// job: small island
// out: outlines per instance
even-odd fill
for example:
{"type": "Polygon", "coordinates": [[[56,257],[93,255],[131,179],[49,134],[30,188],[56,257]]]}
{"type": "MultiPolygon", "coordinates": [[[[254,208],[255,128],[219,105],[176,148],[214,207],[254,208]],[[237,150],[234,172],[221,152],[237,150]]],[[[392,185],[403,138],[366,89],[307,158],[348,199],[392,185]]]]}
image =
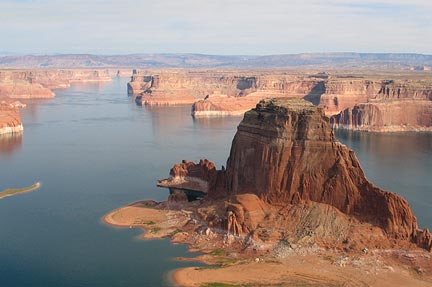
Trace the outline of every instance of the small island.
{"type": "Polygon", "coordinates": [[[6,197],[13,196],[19,194],[30,192],[40,188],[41,184],[40,182],[37,182],[32,185],[27,187],[21,188],[15,188],[5,189],[5,190],[0,192],[0,199],[2,199],[6,197]]]}

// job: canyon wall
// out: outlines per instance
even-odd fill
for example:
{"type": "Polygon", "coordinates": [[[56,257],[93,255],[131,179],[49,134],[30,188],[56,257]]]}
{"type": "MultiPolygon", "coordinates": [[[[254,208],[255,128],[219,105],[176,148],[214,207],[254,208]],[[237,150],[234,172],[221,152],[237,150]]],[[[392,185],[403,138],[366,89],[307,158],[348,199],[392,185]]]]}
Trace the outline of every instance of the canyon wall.
{"type": "Polygon", "coordinates": [[[334,127],[355,130],[377,132],[389,132],[412,131],[432,131],[432,101],[399,100],[399,101],[372,102],[358,104],[351,108],[346,109],[337,115],[330,118],[330,122],[334,127]]]}
{"type": "MultiPolygon", "coordinates": [[[[100,82],[111,81],[114,71],[106,70],[85,70],[87,69],[75,70],[62,70],[41,69],[37,70],[0,70],[0,83],[7,84],[15,84],[17,89],[20,85],[31,84],[38,84],[47,89],[54,89],[70,87],[70,84],[76,82],[100,82]]],[[[39,96],[36,92],[34,96],[39,96]]]]}
{"type": "Polygon", "coordinates": [[[329,73],[308,71],[236,71],[228,70],[224,71],[212,70],[162,70],[157,72],[145,71],[135,71],[128,85],[128,94],[137,95],[136,102],[140,105],[157,105],[192,104],[192,116],[197,117],[222,116],[240,116],[253,107],[262,99],[284,97],[303,98],[322,108],[326,114],[331,117],[332,124],[336,127],[360,130],[383,132],[402,131],[431,131],[432,114],[430,110],[432,99],[432,84],[429,73],[408,72],[400,74],[393,74],[388,72],[376,73],[347,73],[334,71],[329,73]]]}
{"type": "Polygon", "coordinates": [[[423,79],[421,80],[386,80],[373,84],[374,94],[368,94],[366,98],[360,101],[351,103],[354,105],[344,105],[337,107],[338,113],[333,114],[330,120],[334,127],[358,130],[380,132],[411,131],[432,131],[432,82],[423,79]]]}
{"type": "Polygon", "coordinates": [[[368,99],[373,97],[377,94],[381,87],[380,81],[375,80],[353,79],[340,79],[337,78],[333,79],[329,79],[325,84],[325,93],[321,95],[319,102],[319,106],[323,108],[327,116],[337,114],[346,108],[350,108],[359,103],[363,103],[368,101],[368,99]]]}
{"type": "Polygon", "coordinates": [[[20,114],[18,108],[19,107],[14,104],[1,100],[0,103],[0,136],[3,134],[15,133],[19,133],[23,131],[23,126],[21,121],[20,114]]]}
{"type": "Polygon", "coordinates": [[[296,73],[289,73],[245,71],[218,71],[191,71],[163,72],[156,74],[146,74],[142,72],[135,72],[128,84],[128,93],[132,95],[138,95],[137,102],[142,104],[153,105],[159,105],[183,103],[194,103],[193,114],[197,116],[214,113],[228,114],[232,111],[239,114],[239,104],[243,112],[251,108],[261,99],[267,97],[280,97],[284,96],[303,97],[308,95],[312,97],[320,92],[316,88],[320,80],[296,73]]]}

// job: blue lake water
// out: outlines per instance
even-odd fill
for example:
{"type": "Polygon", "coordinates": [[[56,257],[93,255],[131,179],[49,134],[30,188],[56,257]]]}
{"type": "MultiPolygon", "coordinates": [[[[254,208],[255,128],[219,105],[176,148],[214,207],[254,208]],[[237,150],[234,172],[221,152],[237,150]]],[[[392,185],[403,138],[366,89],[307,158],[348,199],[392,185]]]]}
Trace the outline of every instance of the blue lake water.
{"type": "MultiPolygon", "coordinates": [[[[165,276],[171,269],[197,264],[175,261],[178,256],[191,257],[184,245],[171,245],[168,240],[143,241],[138,239],[141,230],[113,228],[102,223],[99,219],[106,213],[125,204],[144,199],[165,200],[169,191],[155,187],[156,180],[167,176],[173,164],[183,159],[196,160],[207,157],[219,166],[225,164],[237,125],[241,119],[237,117],[194,120],[190,115],[190,106],[144,108],[136,105],[126,92],[127,79],[115,79],[111,83],[75,85],[68,89],[56,91],[57,98],[31,104],[21,112],[25,129],[22,136],[0,137],[0,190],[11,187],[25,187],[39,180],[43,184],[39,190],[0,200],[0,286],[169,286],[165,276]]],[[[337,131],[338,138],[356,151],[369,179],[380,187],[400,193],[408,199],[422,226],[432,228],[432,138],[430,134],[384,135],[337,131]]]]}

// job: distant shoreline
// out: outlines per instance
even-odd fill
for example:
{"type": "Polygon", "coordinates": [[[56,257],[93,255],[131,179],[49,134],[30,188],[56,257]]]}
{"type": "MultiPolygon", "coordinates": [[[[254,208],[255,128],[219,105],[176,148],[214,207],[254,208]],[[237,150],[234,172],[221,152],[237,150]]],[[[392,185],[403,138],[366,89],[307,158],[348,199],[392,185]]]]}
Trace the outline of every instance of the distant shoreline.
{"type": "Polygon", "coordinates": [[[5,189],[5,190],[0,192],[0,199],[6,198],[7,197],[25,193],[30,192],[39,188],[40,188],[41,184],[40,182],[37,182],[32,185],[27,187],[21,188],[15,188],[5,189]]]}

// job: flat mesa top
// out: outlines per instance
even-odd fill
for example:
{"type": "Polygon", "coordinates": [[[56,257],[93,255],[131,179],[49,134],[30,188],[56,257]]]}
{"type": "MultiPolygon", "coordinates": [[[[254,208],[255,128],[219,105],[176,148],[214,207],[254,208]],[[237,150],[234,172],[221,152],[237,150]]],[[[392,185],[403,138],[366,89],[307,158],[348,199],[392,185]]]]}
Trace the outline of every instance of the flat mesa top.
{"type": "Polygon", "coordinates": [[[303,99],[293,98],[273,98],[269,99],[264,99],[258,103],[255,109],[257,111],[266,111],[277,110],[283,108],[289,111],[308,111],[312,112],[317,110],[317,107],[310,102],[303,99]]]}

